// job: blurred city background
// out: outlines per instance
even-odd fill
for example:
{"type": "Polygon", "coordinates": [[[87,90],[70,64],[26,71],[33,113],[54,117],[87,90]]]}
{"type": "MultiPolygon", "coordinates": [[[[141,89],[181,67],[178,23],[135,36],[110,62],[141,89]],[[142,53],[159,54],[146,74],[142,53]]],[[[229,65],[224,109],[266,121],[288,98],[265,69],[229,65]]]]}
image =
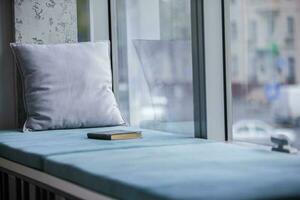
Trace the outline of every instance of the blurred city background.
{"type": "Polygon", "coordinates": [[[231,54],[231,79],[232,83],[234,135],[236,139],[247,140],[253,139],[254,142],[261,143],[266,143],[264,135],[268,135],[278,133],[285,135],[294,141],[295,145],[300,147],[299,129],[300,123],[300,88],[299,84],[300,80],[300,64],[299,60],[300,50],[300,40],[299,36],[300,18],[300,1],[296,0],[231,0],[230,6],[231,54]]]}

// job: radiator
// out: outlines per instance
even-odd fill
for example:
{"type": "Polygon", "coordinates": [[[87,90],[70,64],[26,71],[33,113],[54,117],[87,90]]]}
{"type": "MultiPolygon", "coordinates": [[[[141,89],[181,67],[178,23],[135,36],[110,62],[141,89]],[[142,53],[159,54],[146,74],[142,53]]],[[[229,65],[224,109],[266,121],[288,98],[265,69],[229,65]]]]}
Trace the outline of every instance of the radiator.
{"type": "Polygon", "coordinates": [[[71,195],[50,187],[46,185],[42,184],[35,180],[31,180],[31,179],[2,168],[0,168],[0,200],[80,200],[71,195]]]}

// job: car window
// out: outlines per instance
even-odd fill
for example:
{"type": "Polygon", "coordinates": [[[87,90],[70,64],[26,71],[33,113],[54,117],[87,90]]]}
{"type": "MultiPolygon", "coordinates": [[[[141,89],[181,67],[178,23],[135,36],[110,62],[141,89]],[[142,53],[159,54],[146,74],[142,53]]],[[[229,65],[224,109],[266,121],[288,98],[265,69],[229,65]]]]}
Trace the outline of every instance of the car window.
{"type": "Polygon", "coordinates": [[[255,132],[259,134],[266,134],[266,130],[261,127],[255,127],[255,132]]]}
{"type": "Polygon", "coordinates": [[[245,133],[249,132],[249,128],[246,126],[245,126],[238,128],[237,134],[238,133],[245,133]]]}

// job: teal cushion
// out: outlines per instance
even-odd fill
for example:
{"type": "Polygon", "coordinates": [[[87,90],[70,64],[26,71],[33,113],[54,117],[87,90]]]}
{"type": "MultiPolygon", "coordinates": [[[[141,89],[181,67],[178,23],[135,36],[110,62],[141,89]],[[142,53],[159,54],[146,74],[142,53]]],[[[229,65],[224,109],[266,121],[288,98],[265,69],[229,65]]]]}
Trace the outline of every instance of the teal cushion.
{"type": "Polygon", "coordinates": [[[260,150],[254,150],[230,144],[207,142],[196,140],[194,144],[153,147],[135,148],[122,148],[103,151],[99,151],[85,152],[61,155],[47,156],[45,163],[45,172],[50,174],[75,183],[95,191],[109,195],[113,197],[125,199],[169,199],[267,199],[296,198],[300,197],[300,192],[299,188],[300,182],[300,157],[296,155],[291,155],[260,150]]]}
{"type": "Polygon", "coordinates": [[[127,127],[112,127],[108,128],[63,130],[39,132],[26,134],[15,131],[0,131],[0,156],[40,170],[98,192],[122,199],[267,199],[300,198],[300,192],[299,188],[300,182],[300,156],[251,149],[230,144],[219,143],[156,131],[143,130],[144,138],[136,140],[118,141],[112,141],[90,140],[85,137],[87,132],[102,130],[123,129],[134,129],[127,127]]]}
{"type": "Polygon", "coordinates": [[[142,130],[143,134],[143,139],[116,141],[93,140],[87,138],[86,133],[99,131],[120,129],[133,130],[137,129],[121,126],[123,127],[111,127],[103,128],[81,129],[57,130],[36,132],[32,133],[23,133],[16,131],[0,131],[0,156],[33,168],[41,170],[43,169],[43,161],[46,156],[63,154],[86,151],[115,149],[122,148],[138,148],[150,146],[156,146],[180,144],[187,144],[195,142],[193,138],[185,136],[156,131],[142,130]]]}

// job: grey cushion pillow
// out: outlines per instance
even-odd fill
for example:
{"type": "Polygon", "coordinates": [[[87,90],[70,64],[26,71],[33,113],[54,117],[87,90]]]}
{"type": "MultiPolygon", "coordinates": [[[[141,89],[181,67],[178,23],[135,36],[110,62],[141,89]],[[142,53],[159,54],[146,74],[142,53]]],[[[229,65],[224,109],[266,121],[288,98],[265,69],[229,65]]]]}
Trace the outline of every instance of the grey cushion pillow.
{"type": "Polygon", "coordinates": [[[54,129],[109,126],[124,124],[112,90],[112,79],[110,59],[109,42],[99,42],[95,43],[59,44],[49,45],[17,44],[11,44],[21,75],[23,84],[24,102],[27,115],[27,119],[24,125],[24,130],[32,131],[54,129]]]}

